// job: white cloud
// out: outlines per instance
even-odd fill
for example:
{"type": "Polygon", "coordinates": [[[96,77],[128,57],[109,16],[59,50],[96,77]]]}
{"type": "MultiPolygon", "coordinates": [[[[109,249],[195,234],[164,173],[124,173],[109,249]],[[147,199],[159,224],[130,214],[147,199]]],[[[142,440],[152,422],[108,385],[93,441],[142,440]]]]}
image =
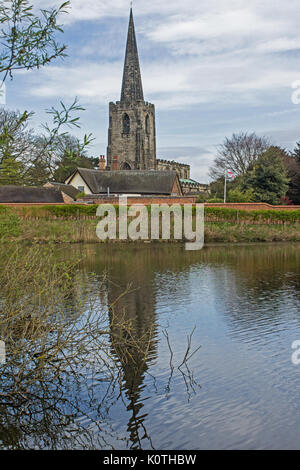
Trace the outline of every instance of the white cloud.
{"type": "MultiPolygon", "coordinates": [[[[274,59],[263,56],[238,58],[231,55],[225,55],[216,62],[213,57],[205,57],[201,64],[197,58],[182,57],[177,59],[167,58],[159,58],[155,61],[146,61],[143,65],[142,70],[145,98],[155,103],[158,109],[179,109],[202,103],[237,103],[250,104],[255,102],[263,104],[274,92],[282,93],[291,90],[291,83],[296,79],[300,78],[300,73],[292,62],[289,67],[283,67],[280,59],[274,59]]],[[[70,97],[77,96],[88,102],[103,104],[119,99],[122,77],[123,61],[95,63],[79,61],[69,66],[51,66],[41,70],[38,74],[31,74],[30,81],[30,93],[35,96],[44,97],[70,97]]]]}
{"type": "MultiPolygon", "coordinates": [[[[155,103],[158,113],[167,110],[174,112],[180,123],[182,110],[192,109],[190,120],[201,121],[205,109],[214,109],[215,113],[205,132],[194,138],[193,144],[206,147],[207,153],[185,155],[191,161],[195,172],[194,177],[204,178],[205,167],[214,154],[209,145],[213,140],[240,130],[242,126],[239,116],[230,119],[238,107],[241,116],[251,115],[250,108],[257,107],[257,118],[248,118],[244,125],[263,134],[266,126],[278,130],[285,118],[287,123],[292,121],[293,112],[289,112],[292,82],[300,78],[299,54],[300,44],[299,23],[300,17],[299,0],[284,1],[280,0],[250,0],[211,0],[207,3],[196,0],[170,0],[166,2],[140,0],[133,6],[140,53],[145,99],[155,103]],[[219,118],[219,109],[226,110],[226,118],[219,118]],[[269,124],[264,124],[262,116],[266,114],[269,124]]],[[[112,40],[116,32],[113,18],[129,18],[129,0],[72,0],[72,11],[63,19],[66,24],[66,36],[75,25],[81,36],[81,42],[75,56],[70,56],[61,67],[56,64],[31,74],[24,74],[27,94],[43,101],[49,98],[68,99],[78,96],[83,103],[107,106],[109,101],[119,100],[122,76],[124,48],[116,54],[119,43],[112,40]],[[84,41],[86,25],[82,20],[92,22],[94,30],[106,28],[106,41],[99,45],[95,36],[89,41],[84,41]]],[[[63,1],[38,0],[37,6],[57,5],[63,1]]],[[[170,146],[174,138],[170,127],[169,136],[170,146]]],[[[124,25],[124,38],[127,32],[124,25]]],[[[181,142],[179,148],[185,145],[181,142]]]]}

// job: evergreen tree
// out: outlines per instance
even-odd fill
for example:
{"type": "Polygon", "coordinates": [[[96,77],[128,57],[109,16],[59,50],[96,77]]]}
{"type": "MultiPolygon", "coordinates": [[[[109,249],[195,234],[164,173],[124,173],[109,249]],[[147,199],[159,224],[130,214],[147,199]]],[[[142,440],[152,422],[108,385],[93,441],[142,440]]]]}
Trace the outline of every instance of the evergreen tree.
{"type": "Polygon", "coordinates": [[[57,147],[56,154],[57,158],[55,162],[56,166],[53,176],[53,180],[57,182],[64,182],[68,176],[70,176],[78,167],[92,169],[96,168],[98,164],[98,159],[89,157],[87,155],[79,140],[75,137],[71,135],[67,134],[61,138],[58,146],[57,147]]]}
{"type": "Polygon", "coordinates": [[[295,143],[297,144],[296,145],[293,152],[292,153],[292,157],[294,157],[300,165],[300,141],[299,141],[295,143]]]}
{"type": "Polygon", "coordinates": [[[287,195],[287,197],[296,205],[300,204],[300,141],[295,148],[294,153],[290,154],[284,153],[282,156],[289,180],[290,180],[289,185],[289,189],[287,195]]]}
{"type": "Polygon", "coordinates": [[[243,190],[252,190],[254,201],[261,202],[266,202],[275,205],[280,203],[281,198],[285,197],[289,187],[288,185],[289,181],[282,157],[282,148],[272,146],[266,151],[251,165],[244,178],[243,183],[243,190]]]}
{"type": "Polygon", "coordinates": [[[9,156],[2,161],[0,175],[0,185],[15,185],[19,186],[24,184],[24,177],[23,179],[24,171],[24,167],[22,163],[9,156]]]}

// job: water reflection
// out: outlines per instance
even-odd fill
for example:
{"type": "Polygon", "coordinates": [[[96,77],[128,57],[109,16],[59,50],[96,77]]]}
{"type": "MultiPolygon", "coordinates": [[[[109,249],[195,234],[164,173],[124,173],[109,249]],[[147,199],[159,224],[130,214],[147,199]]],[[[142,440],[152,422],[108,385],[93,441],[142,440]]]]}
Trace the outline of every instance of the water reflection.
{"type": "MultiPolygon", "coordinates": [[[[11,406],[7,399],[0,406],[0,438],[3,448],[73,448],[166,449],[187,448],[300,448],[292,429],[300,427],[300,414],[297,404],[297,374],[290,362],[290,343],[300,337],[300,245],[283,245],[231,246],[212,246],[198,252],[186,252],[182,246],[158,245],[105,246],[92,245],[68,247],[57,256],[63,258],[72,255],[85,258],[81,264],[82,277],[88,276],[90,291],[88,302],[93,305],[94,311],[108,310],[109,339],[108,348],[113,361],[119,366],[116,380],[107,382],[97,368],[79,369],[69,378],[49,376],[49,386],[42,390],[38,383],[34,392],[38,398],[34,407],[21,398],[11,406]],[[202,386],[193,397],[188,396],[184,376],[175,373],[170,379],[170,351],[162,330],[167,327],[174,350],[174,362],[182,360],[186,346],[185,338],[195,327],[195,346],[202,345],[200,353],[192,357],[191,366],[202,386]],[[99,282],[106,272],[105,282],[99,282]]],[[[70,314],[75,311],[82,293],[79,286],[66,300],[64,307],[70,314]]]]}
{"type": "MultiPolygon", "coordinates": [[[[143,295],[135,299],[135,295],[123,299],[125,310],[127,305],[144,323],[147,319],[147,311],[153,319],[156,326],[169,325],[171,337],[179,355],[184,353],[183,338],[197,324],[196,344],[202,344],[201,356],[192,363],[198,373],[202,388],[190,405],[182,403],[182,381],[176,379],[170,401],[174,401],[170,408],[163,405],[165,398],[161,390],[149,392],[149,380],[145,379],[139,391],[139,402],[143,402],[143,420],[148,432],[152,437],[159,433],[163,443],[176,442],[179,448],[231,448],[235,441],[240,448],[260,447],[289,448],[296,445],[292,434],[285,429],[288,422],[300,425],[300,417],[293,403],[296,375],[296,371],[290,367],[290,344],[300,333],[299,317],[300,309],[299,285],[300,257],[299,245],[220,246],[207,247],[200,252],[188,253],[180,247],[169,246],[151,247],[133,247],[128,251],[122,247],[109,247],[104,254],[98,247],[88,247],[85,269],[96,264],[99,272],[105,268],[117,283],[133,282],[133,287],[144,286],[143,295]],[[181,426],[167,415],[169,425],[163,426],[161,416],[165,416],[166,410],[177,415],[181,426]],[[273,426],[279,437],[268,440],[267,426],[273,426]],[[199,422],[208,423],[203,426],[197,425],[187,417],[191,411],[199,422]],[[258,419],[258,413],[266,414],[265,420],[258,419]],[[161,411],[161,415],[152,409],[156,404],[161,411]],[[275,392],[281,382],[282,386],[279,396],[275,392]],[[220,431],[230,429],[230,435],[220,431]],[[170,436],[176,427],[176,432],[170,441],[170,436]],[[243,427],[243,422],[249,424],[248,429],[243,427]],[[194,436],[190,429],[198,429],[194,436]],[[189,440],[184,440],[188,429],[189,440]],[[90,265],[89,256],[94,259],[90,265]],[[146,312],[139,317],[138,312],[146,312]],[[201,435],[201,445],[197,436],[201,435]]],[[[158,363],[168,364],[168,350],[159,334],[158,363]]],[[[157,376],[167,376],[149,362],[150,371],[157,376]]],[[[152,444],[158,448],[159,444],[154,438],[152,444]]]]}
{"type": "MultiPolygon", "coordinates": [[[[120,362],[122,370],[122,379],[121,392],[124,392],[127,400],[126,408],[130,416],[127,427],[131,449],[142,448],[142,439],[148,439],[151,443],[151,439],[148,435],[144,423],[148,413],[143,413],[144,402],[140,395],[146,386],[144,380],[149,367],[157,356],[157,329],[154,297],[143,271],[138,274],[138,282],[133,282],[128,270],[123,266],[119,266],[120,285],[110,280],[107,284],[107,299],[108,305],[113,305],[109,315],[111,322],[111,342],[113,352],[120,362]],[[127,328],[121,327],[115,328],[113,317],[122,318],[121,325],[125,324],[127,328]],[[126,289],[126,285],[129,292],[124,295],[126,289]]],[[[115,279],[115,273],[110,272],[109,278],[115,279]]]]}

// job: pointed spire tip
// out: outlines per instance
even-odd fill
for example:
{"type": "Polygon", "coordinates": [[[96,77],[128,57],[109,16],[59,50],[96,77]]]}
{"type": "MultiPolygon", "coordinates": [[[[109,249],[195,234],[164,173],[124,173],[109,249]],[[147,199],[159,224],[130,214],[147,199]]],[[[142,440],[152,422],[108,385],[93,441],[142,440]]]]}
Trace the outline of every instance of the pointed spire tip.
{"type": "Polygon", "coordinates": [[[142,83],[141,76],[138,53],[135,31],[132,9],[132,7],[130,11],[130,16],[127,41],[124,67],[122,88],[121,95],[121,101],[126,101],[130,102],[140,100],[144,101],[142,83]]]}

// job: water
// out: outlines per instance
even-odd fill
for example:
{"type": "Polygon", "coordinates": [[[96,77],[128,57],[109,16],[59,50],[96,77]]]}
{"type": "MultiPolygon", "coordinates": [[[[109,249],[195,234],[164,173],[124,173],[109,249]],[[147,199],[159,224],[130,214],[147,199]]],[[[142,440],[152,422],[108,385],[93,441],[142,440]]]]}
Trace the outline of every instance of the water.
{"type": "MultiPolygon", "coordinates": [[[[100,277],[106,271],[108,280],[100,297],[103,305],[111,304],[131,284],[129,293],[120,299],[115,308],[131,319],[137,344],[132,350],[132,359],[122,364],[122,383],[109,392],[109,399],[105,403],[105,420],[99,406],[103,400],[107,385],[90,382],[92,402],[78,392],[77,401],[84,403],[85,413],[78,412],[74,420],[89,431],[85,448],[153,449],[299,449],[300,410],[298,405],[300,368],[292,363],[292,342],[300,339],[300,245],[210,246],[199,252],[187,252],[179,245],[90,245],[64,248],[64,256],[86,256],[81,266],[83,273],[94,272],[100,277]],[[191,339],[190,360],[178,369],[185,355],[189,340],[191,339]],[[148,346],[145,362],[141,360],[141,352],[147,342],[148,346]]],[[[112,353],[118,357],[118,351],[112,346],[112,353]]]]}

